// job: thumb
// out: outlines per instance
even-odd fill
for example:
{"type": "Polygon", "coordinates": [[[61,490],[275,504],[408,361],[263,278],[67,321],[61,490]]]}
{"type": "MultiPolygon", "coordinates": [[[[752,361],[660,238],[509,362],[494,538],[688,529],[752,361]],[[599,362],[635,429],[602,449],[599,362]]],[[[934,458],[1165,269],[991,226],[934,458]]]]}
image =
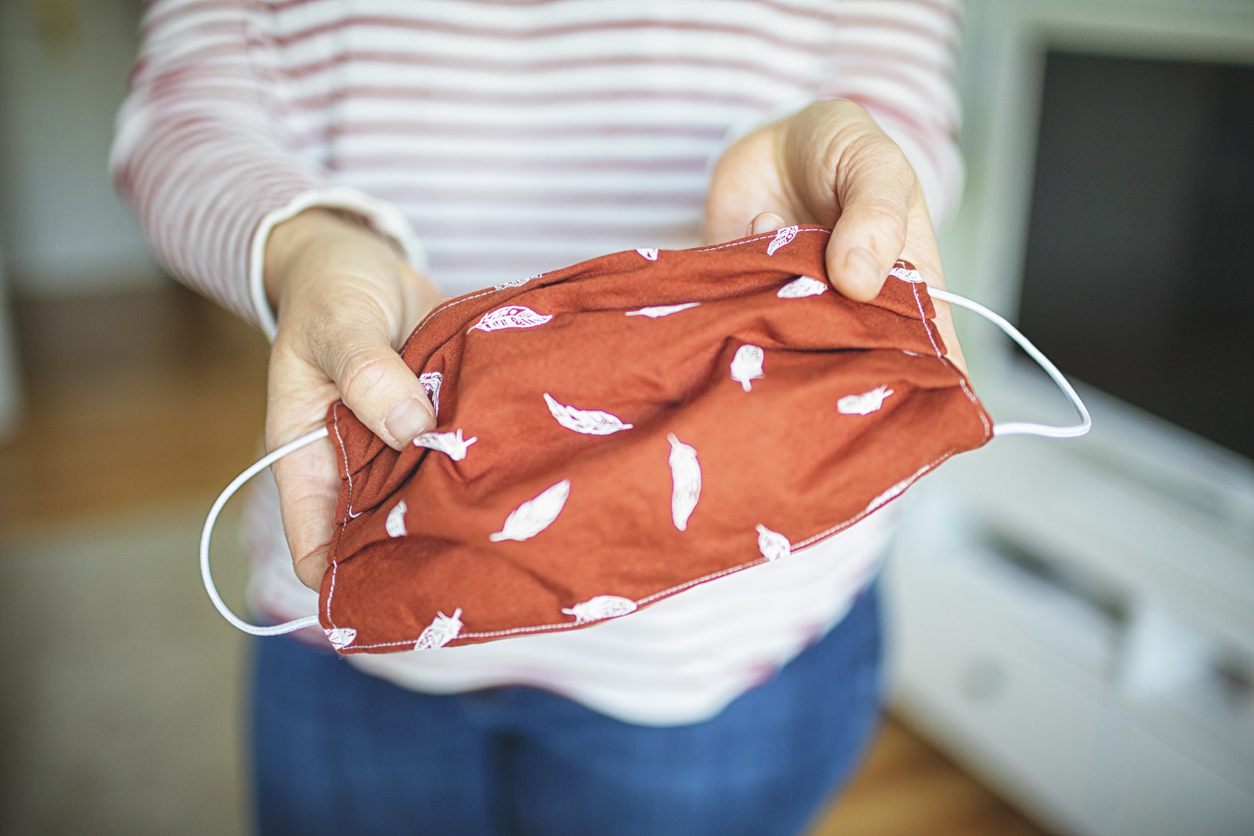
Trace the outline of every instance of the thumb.
{"type": "Polygon", "coordinates": [[[906,243],[910,206],[917,186],[913,169],[895,145],[886,136],[864,144],[838,179],[837,188],[840,210],[826,253],[826,264],[832,284],[841,293],[858,301],[869,301],[878,295],[891,268],[901,254],[906,243]]]}
{"type": "Polygon", "coordinates": [[[337,362],[328,363],[323,367],[334,371],[333,376],[344,403],[368,428],[394,449],[401,450],[420,434],[431,431],[436,425],[433,407],[417,377],[388,343],[371,341],[345,347],[337,362]]]}

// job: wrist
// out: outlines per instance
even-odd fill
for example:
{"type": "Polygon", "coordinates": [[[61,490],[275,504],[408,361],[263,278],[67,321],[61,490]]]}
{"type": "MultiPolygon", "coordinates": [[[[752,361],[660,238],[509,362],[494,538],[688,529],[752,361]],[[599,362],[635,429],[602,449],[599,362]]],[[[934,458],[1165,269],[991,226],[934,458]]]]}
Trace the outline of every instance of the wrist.
{"type": "Polygon", "coordinates": [[[376,232],[360,217],[349,212],[323,207],[312,207],[277,225],[271,230],[266,242],[263,266],[263,281],[267,299],[273,308],[278,308],[287,279],[303,258],[320,248],[346,245],[375,251],[371,254],[384,261],[395,260],[404,264],[403,252],[394,240],[376,232]]]}

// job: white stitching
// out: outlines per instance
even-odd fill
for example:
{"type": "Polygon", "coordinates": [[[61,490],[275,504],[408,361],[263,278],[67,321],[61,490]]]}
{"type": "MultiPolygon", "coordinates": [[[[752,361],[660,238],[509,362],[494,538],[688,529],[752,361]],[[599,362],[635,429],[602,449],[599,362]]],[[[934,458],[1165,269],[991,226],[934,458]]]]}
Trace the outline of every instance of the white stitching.
{"type": "MultiPolygon", "coordinates": [[[[766,239],[768,237],[774,238],[776,232],[765,233],[765,234],[744,239],[729,243],[703,248],[695,248],[690,251],[697,252],[709,252],[747,244],[766,239]]],[[[813,233],[828,233],[828,231],[819,229],[809,228],[804,229],[798,229],[798,233],[808,232],[813,233]]]]}
{"type": "Polygon", "coordinates": [[[472,295],[461,297],[451,301],[447,304],[434,310],[420,323],[406,340],[398,353],[403,356],[410,344],[422,329],[439,314],[450,309],[458,304],[472,300],[498,291],[494,289],[488,289],[472,295]]]}
{"type": "Polygon", "coordinates": [[[911,287],[923,321],[923,326],[938,358],[954,373],[963,391],[976,408],[978,415],[985,430],[985,441],[991,437],[992,429],[978,400],[967,384],[965,376],[948,359],[944,357],[932,336],[920,297],[917,283],[911,283],[911,287]]]}
{"type": "Polygon", "coordinates": [[[361,513],[354,514],[352,510],[353,490],[353,484],[345,445],[339,430],[338,407],[343,402],[337,402],[333,407],[333,424],[335,428],[336,436],[340,443],[340,448],[341,456],[344,462],[346,477],[348,482],[349,494],[345,519],[341,521],[341,525],[349,520],[357,518],[361,513]]]}

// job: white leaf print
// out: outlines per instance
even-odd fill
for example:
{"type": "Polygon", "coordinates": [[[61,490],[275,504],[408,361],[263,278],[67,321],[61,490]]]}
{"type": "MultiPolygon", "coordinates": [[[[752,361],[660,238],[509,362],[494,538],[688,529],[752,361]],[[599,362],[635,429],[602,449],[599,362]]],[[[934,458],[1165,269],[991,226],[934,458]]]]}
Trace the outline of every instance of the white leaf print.
{"type": "Polygon", "coordinates": [[[636,603],[629,599],[617,596],[602,595],[578,604],[571,608],[564,608],[562,612],[575,617],[579,624],[625,615],[635,611],[637,607],[636,603]]]}
{"type": "Polygon", "coordinates": [[[801,298],[820,295],[826,291],[828,284],[808,276],[800,276],[781,287],[777,292],[777,298],[801,298]]]}
{"type": "Polygon", "coordinates": [[[463,439],[463,430],[459,428],[454,432],[437,433],[433,432],[421,434],[414,439],[412,444],[445,453],[455,461],[462,461],[466,456],[468,447],[477,441],[477,437],[463,439]]]}
{"type": "Polygon", "coordinates": [[[894,266],[890,271],[889,275],[910,283],[923,283],[923,279],[920,273],[916,270],[907,268],[900,266],[894,266]]]}
{"type": "Polygon", "coordinates": [[[750,392],[752,387],[751,380],[764,378],[763,364],[764,360],[764,350],[756,345],[744,344],[737,350],[730,365],[730,371],[732,379],[741,384],[745,392],[750,392]]]}
{"type": "Polygon", "coordinates": [[[524,306],[510,305],[492,311],[484,315],[470,330],[478,329],[487,332],[511,328],[530,328],[545,324],[552,319],[552,315],[542,315],[524,306]]]}
{"type": "Polygon", "coordinates": [[[768,247],[767,254],[772,255],[781,248],[791,242],[795,237],[798,230],[798,226],[789,226],[778,230],[774,238],[768,247]]]}
{"type": "Polygon", "coordinates": [[[535,276],[531,277],[508,280],[498,284],[494,285],[493,289],[498,291],[509,288],[521,286],[525,284],[533,278],[538,278],[535,276]]]}
{"type": "Polygon", "coordinates": [[[442,384],[442,373],[437,371],[419,374],[419,381],[427,395],[433,407],[434,414],[438,419],[440,389],[442,384]]]}
{"type": "Polygon", "coordinates": [[[420,635],[414,646],[414,650],[427,650],[441,648],[459,635],[463,625],[460,618],[463,609],[457,608],[451,617],[439,612],[432,622],[420,635]]]}
{"type": "Polygon", "coordinates": [[[669,461],[673,481],[672,504],[672,517],[675,528],[685,532],[688,521],[698,502],[701,489],[701,471],[694,448],[682,442],[672,433],[667,436],[671,446],[669,461]]]}
{"type": "Polygon", "coordinates": [[[758,532],[758,547],[761,554],[768,562],[772,562],[782,557],[787,557],[791,552],[791,546],[787,537],[780,533],[771,530],[760,524],[755,527],[758,532]]]}
{"type": "Polygon", "coordinates": [[[552,524],[564,507],[570,492],[570,480],[564,480],[547,489],[532,499],[524,502],[506,518],[501,531],[488,535],[492,543],[507,540],[523,541],[532,538],[552,524]]]}
{"type": "Polygon", "coordinates": [[[342,649],[350,645],[354,642],[358,632],[352,628],[333,628],[324,630],[330,643],[337,649],[342,649]]]}
{"type": "Polygon", "coordinates": [[[606,412],[593,410],[581,410],[558,402],[547,393],[544,393],[544,398],[554,418],[564,427],[583,434],[602,436],[633,428],[632,424],[622,422],[617,416],[606,412]]]}
{"type": "Polygon", "coordinates": [[[698,306],[701,303],[695,302],[672,305],[646,307],[633,311],[626,312],[626,316],[644,316],[655,319],[660,317],[664,317],[677,312],[698,306]]]}
{"type": "Polygon", "coordinates": [[[403,500],[395,505],[387,515],[385,523],[385,530],[389,537],[396,538],[404,537],[407,533],[405,519],[405,515],[407,511],[407,503],[403,500]]]}
{"type": "Polygon", "coordinates": [[[865,415],[879,410],[887,397],[895,392],[882,385],[865,393],[845,396],[837,400],[837,410],[843,414],[850,414],[865,415]]]}
{"type": "Polygon", "coordinates": [[[638,254],[647,260],[652,261],[657,261],[659,250],[655,248],[641,248],[636,250],[638,254]]]}

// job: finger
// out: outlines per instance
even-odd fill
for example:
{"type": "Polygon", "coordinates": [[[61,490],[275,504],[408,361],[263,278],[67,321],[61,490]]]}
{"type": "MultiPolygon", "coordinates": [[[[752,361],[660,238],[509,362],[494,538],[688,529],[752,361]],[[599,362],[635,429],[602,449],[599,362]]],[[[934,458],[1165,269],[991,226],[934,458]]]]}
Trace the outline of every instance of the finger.
{"type": "Polygon", "coordinates": [[[321,440],[293,453],[275,464],[274,473],[279,492],[284,531],[292,556],[294,569],[299,580],[311,589],[319,590],[328,562],[329,549],[334,530],[334,518],[341,482],[335,460],[334,448],[329,440],[321,440]]]}
{"type": "Polygon", "coordinates": [[[785,219],[776,213],[770,212],[762,212],[754,217],[750,222],[747,228],[746,236],[758,235],[768,233],[779,229],[786,225],[785,219]]]}
{"type": "Polygon", "coordinates": [[[897,146],[885,136],[869,136],[851,152],[838,175],[837,192],[840,210],[826,253],[828,274],[834,287],[843,294],[858,301],[869,301],[877,296],[892,266],[900,256],[906,243],[909,226],[909,210],[917,185],[913,170],[897,146]]]}
{"type": "Polygon", "coordinates": [[[346,406],[373,432],[394,449],[401,450],[420,434],[431,431],[435,426],[434,410],[417,377],[389,344],[381,339],[340,342],[333,351],[336,355],[323,364],[323,368],[333,371],[334,380],[346,406]]]}

